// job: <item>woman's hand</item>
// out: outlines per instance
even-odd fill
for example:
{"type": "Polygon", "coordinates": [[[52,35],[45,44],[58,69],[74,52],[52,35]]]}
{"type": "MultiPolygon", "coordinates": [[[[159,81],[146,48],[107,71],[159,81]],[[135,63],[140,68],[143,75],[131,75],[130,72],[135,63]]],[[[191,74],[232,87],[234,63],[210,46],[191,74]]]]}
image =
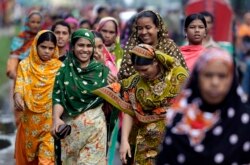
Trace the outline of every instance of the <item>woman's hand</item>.
{"type": "Polygon", "coordinates": [[[56,132],[58,132],[59,126],[65,124],[65,122],[59,118],[53,118],[53,123],[51,133],[55,138],[56,136],[56,132]]]}
{"type": "Polygon", "coordinates": [[[7,76],[11,79],[15,79],[17,74],[15,70],[10,70],[6,72],[7,76]]]}
{"type": "Polygon", "coordinates": [[[24,101],[22,97],[19,93],[15,93],[14,96],[14,105],[17,110],[23,111],[25,107],[24,106],[24,101]]]}
{"type": "Polygon", "coordinates": [[[115,76],[110,72],[109,72],[107,80],[108,82],[108,84],[112,84],[113,83],[118,82],[118,80],[117,76],[115,76]]]}
{"type": "Polygon", "coordinates": [[[130,146],[127,140],[126,141],[122,141],[121,144],[119,152],[120,152],[120,158],[123,164],[127,164],[127,160],[126,156],[128,153],[128,155],[131,159],[131,151],[130,146]]]}

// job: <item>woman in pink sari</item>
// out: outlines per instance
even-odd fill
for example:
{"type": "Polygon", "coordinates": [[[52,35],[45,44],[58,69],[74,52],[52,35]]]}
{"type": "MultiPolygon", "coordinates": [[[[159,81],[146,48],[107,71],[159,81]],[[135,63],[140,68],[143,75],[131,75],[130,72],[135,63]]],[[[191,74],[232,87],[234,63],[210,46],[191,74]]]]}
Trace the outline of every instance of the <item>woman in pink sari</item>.
{"type": "Polygon", "coordinates": [[[202,51],[206,48],[202,46],[202,40],[206,37],[207,33],[207,28],[206,21],[203,15],[199,14],[192,14],[188,16],[187,15],[185,22],[185,37],[186,37],[188,41],[188,45],[187,45],[180,47],[180,49],[183,55],[189,70],[191,72],[196,61],[200,56],[202,51]]]}
{"type": "Polygon", "coordinates": [[[105,64],[110,70],[113,75],[117,75],[118,71],[118,70],[115,64],[115,59],[114,55],[111,54],[108,50],[104,44],[104,39],[100,32],[95,31],[91,31],[94,33],[95,39],[95,49],[94,58],[99,61],[105,64]]]}

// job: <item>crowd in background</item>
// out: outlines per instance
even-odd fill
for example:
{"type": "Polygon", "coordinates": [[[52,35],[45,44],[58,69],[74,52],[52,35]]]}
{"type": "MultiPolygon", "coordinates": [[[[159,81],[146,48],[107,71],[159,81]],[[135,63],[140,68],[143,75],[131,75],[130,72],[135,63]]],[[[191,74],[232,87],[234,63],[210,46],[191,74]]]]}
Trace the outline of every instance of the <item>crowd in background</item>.
{"type": "Polygon", "coordinates": [[[25,18],[20,20],[21,25],[20,32],[14,37],[10,46],[11,51],[7,63],[6,74],[15,84],[11,87],[14,103],[15,124],[17,128],[15,156],[16,164],[113,164],[117,145],[119,145],[120,160],[125,164],[199,164],[235,164],[250,163],[249,155],[250,151],[249,127],[250,121],[249,103],[250,87],[250,13],[246,12],[242,23],[236,26],[235,45],[231,44],[235,51],[225,50],[221,44],[214,40],[213,27],[216,17],[208,11],[202,11],[179,18],[174,10],[167,20],[155,9],[144,7],[135,9],[113,8],[106,6],[95,7],[90,5],[80,10],[72,10],[65,8],[51,11],[40,7],[33,7],[24,12],[25,18]],[[180,25],[180,30],[172,29],[176,24],[180,25]],[[121,17],[122,13],[128,14],[126,18],[121,17]]]}

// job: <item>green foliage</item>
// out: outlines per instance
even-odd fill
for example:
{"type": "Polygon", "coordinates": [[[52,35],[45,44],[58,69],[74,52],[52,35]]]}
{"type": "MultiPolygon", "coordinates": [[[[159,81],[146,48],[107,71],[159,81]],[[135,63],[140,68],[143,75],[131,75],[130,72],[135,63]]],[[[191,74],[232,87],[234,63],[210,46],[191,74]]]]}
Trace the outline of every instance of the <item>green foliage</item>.
{"type": "Polygon", "coordinates": [[[0,56],[1,56],[0,59],[0,77],[1,75],[0,82],[0,86],[1,86],[5,83],[7,82],[8,78],[6,75],[6,68],[7,60],[9,56],[10,48],[11,37],[9,36],[1,36],[0,39],[0,53],[1,51],[0,56]]]}

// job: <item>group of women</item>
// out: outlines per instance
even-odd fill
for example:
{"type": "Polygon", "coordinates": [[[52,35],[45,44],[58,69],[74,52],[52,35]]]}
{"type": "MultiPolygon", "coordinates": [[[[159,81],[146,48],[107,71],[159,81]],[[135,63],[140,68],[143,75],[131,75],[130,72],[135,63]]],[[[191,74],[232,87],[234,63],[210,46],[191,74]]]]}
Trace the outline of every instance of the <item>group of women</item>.
{"type": "MultiPolygon", "coordinates": [[[[15,81],[14,100],[16,111],[22,112],[21,120],[18,126],[16,142],[16,164],[54,164],[54,151],[53,137],[61,140],[61,160],[63,164],[112,164],[112,161],[107,160],[107,152],[112,151],[112,138],[116,138],[117,125],[121,124],[120,160],[125,164],[136,164],[140,165],[161,164],[241,164],[250,163],[249,152],[250,154],[249,120],[250,114],[237,91],[238,84],[234,61],[228,53],[218,48],[211,48],[205,51],[202,45],[202,41],[206,34],[206,23],[204,17],[200,14],[192,14],[186,18],[185,29],[188,45],[180,48],[168,37],[167,29],[160,15],[150,10],[145,10],[137,14],[132,29],[132,33],[123,51],[119,42],[119,30],[117,22],[114,18],[108,17],[101,20],[96,33],[86,29],[78,29],[71,34],[70,47],[67,57],[62,63],[58,58],[59,57],[56,38],[53,32],[46,30],[38,32],[33,40],[28,57],[19,62],[15,81]],[[100,41],[106,46],[97,48],[100,41]],[[107,123],[113,124],[112,128],[107,127],[107,123]]],[[[113,153],[109,153],[108,159],[112,159],[113,153]]]]}

